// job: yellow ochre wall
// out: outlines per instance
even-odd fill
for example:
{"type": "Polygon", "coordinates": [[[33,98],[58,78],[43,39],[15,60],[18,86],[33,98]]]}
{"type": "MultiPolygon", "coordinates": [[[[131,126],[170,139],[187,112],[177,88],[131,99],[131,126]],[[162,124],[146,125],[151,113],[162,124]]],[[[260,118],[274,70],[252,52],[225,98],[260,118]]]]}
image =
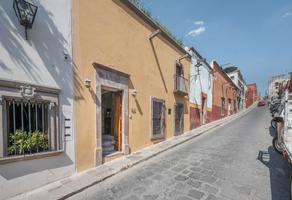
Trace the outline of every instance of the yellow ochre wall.
{"type": "MultiPolygon", "coordinates": [[[[75,87],[75,102],[74,106],[75,118],[76,146],[76,158],[77,170],[81,171],[95,166],[96,128],[96,106],[97,102],[95,96],[96,70],[92,64],[97,63],[130,75],[129,86],[129,141],[130,151],[133,152],[157,142],[151,139],[150,112],[151,107],[150,100],[151,96],[166,100],[165,101],[167,109],[171,108],[171,116],[166,112],[167,119],[166,124],[166,138],[172,137],[174,133],[174,107],[175,99],[185,104],[184,127],[184,131],[189,131],[189,111],[188,98],[173,94],[174,84],[174,64],[177,59],[185,54],[185,52],[180,51],[161,36],[153,37],[153,47],[148,37],[155,30],[122,3],[117,0],[73,0],[73,55],[75,87]],[[83,85],[86,78],[92,80],[91,87],[87,88],[83,85]],[[133,89],[138,91],[136,99],[130,94],[133,89]]],[[[190,60],[184,59],[182,61],[184,68],[185,78],[189,79],[189,74],[190,60]]]]}

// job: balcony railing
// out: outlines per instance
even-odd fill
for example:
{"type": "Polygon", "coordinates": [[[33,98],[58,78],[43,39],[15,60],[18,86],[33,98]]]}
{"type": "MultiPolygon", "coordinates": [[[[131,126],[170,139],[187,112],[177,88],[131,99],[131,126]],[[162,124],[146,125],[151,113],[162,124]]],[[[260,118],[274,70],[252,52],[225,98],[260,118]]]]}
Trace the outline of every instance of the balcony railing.
{"type": "Polygon", "coordinates": [[[182,76],[178,75],[174,75],[174,93],[178,93],[177,94],[185,96],[188,95],[188,83],[187,79],[186,79],[182,76]]]}

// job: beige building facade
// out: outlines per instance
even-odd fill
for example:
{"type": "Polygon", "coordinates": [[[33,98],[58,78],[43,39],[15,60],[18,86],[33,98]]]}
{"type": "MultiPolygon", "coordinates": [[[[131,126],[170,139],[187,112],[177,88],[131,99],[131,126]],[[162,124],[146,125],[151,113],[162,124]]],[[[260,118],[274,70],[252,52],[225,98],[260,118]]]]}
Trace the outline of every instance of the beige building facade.
{"type": "Polygon", "coordinates": [[[85,1],[73,0],[73,47],[74,81],[74,105],[76,140],[76,158],[77,172],[94,167],[119,156],[131,153],[153,144],[183,133],[190,129],[189,104],[188,94],[189,90],[189,70],[191,61],[187,52],[163,31],[159,31],[158,26],[128,1],[108,0],[89,0],[85,1]]]}

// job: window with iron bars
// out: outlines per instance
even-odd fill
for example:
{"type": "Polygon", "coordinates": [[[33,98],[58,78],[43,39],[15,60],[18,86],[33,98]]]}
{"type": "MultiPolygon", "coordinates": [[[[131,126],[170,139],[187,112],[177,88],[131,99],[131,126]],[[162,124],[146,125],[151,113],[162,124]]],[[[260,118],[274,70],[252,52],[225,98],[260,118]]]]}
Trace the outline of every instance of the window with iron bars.
{"type": "Polygon", "coordinates": [[[44,100],[40,99],[36,100],[28,100],[24,98],[14,97],[2,97],[2,115],[3,121],[2,128],[3,132],[0,141],[0,158],[6,158],[18,156],[24,156],[60,150],[61,148],[58,127],[59,126],[58,119],[58,108],[57,101],[44,100]]]}
{"type": "Polygon", "coordinates": [[[165,103],[163,100],[155,98],[152,98],[151,101],[151,113],[152,111],[151,120],[151,136],[153,139],[158,138],[160,138],[164,136],[165,126],[165,103]]]}

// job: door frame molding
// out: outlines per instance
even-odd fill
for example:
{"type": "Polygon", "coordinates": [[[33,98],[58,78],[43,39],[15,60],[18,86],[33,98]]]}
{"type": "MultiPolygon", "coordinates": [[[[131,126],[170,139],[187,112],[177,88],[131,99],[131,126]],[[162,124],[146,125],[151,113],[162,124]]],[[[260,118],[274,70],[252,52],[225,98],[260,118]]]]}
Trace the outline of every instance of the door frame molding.
{"type": "Polygon", "coordinates": [[[129,103],[128,92],[128,86],[129,76],[123,73],[117,71],[113,69],[107,68],[105,66],[101,66],[95,65],[96,69],[96,141],[95,158],[95,162],[96,166],[101,165],[103,160],[102,153],[102,128],[101,97],[101,93],[102,89],[107,89],[117,90],[122,92],[122,153],[126,155],[129,154],[129,127],[128,107],[129,103]]]}

